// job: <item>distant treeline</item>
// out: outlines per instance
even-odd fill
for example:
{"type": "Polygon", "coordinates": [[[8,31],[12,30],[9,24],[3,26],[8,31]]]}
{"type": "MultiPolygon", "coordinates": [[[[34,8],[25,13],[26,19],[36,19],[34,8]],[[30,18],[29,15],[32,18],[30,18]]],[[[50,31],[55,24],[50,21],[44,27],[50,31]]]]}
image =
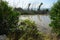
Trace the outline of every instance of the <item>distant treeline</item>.
{"type": "Polygon", "coordinates": [[[48,14],[49,14],[49,9],[42,9],[41,11],[41,6],[44,4],[42,3],[38,6],[37,10],[30,9],[32,10],[29,9],[31,4],[29,2],[27,10],[20,8],[14,8],[15,11],[17,11],[21,12],[21,15],[30,15],[41,14],[45,14],[43,15],[48,14]]]}
{"type": "Polygon", "coordinates": [[[21,15],[31,15],[40,14],[44,15],[42,14],[46,15],[44,14],[49,14],[49,9],[45,9],[41,10],[37,11],[39,10],[24,10],[21,8],[16,8],[13,10],[21,12],[21,15]]]}

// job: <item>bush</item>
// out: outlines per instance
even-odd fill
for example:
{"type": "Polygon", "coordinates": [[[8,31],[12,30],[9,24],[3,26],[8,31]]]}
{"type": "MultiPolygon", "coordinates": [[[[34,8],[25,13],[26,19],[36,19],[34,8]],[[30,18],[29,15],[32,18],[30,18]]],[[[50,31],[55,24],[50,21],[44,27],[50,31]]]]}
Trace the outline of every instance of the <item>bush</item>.
{"type": "Polygon", "coordinates": [[[15,11],[14,11],[12,7],[8,6],[8,3],[4,1],[0,2],[0,35],[7,34],[14,31],[17,27],[18,26],[18,22],[19,18],[18,20],[19,16],[19,13],[15,11]]]}
{"type": "Polygon", "coordinates": [[[42,40],[43,38],[41,37],[43,37],[40,31],[38,30],[36,25],[35,22],[31,21],[27,19],[26,20],[22,20],[20,24],[20,28],[19,26],[20,30],[24,31],[24,33],[24,35],[22,32],[22,34],[19,35],[22,35],[23,34],[23,36],[21,36],[21,38],[19,39],[30,40],[42,40]]]}
{"type": "Polygon", "coordinates": [[[55,32],[57,36],[60,36],[60,0],[58,0],[57,3],[54,4],[50,12],[50,17],[52,21],[51,22],[50,26],[51,26],[54,34],[55,32]]]}

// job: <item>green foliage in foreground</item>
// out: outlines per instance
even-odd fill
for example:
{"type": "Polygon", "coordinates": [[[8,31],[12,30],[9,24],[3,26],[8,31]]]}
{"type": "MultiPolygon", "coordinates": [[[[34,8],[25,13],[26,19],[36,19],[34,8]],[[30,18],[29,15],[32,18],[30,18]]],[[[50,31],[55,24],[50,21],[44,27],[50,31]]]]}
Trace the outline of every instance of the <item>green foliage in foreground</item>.
{"type": "Polygon", "coordinates": [[[27,19],[26,20],[22,20],[20,23],[20,25],[18,29],[17,29],[12,33],[8,35],[9,40],[12,40],[10,39],[15,40],[43,40],[44,39],[42,34],[38,29],[37,31],[37,27],[35,23],[34,22],[27,19]]]}
{"type": "Polygon", "coordinates": [[[52,21],[51,22],[50,26],[52,27],[53,31],[59,35],[60,35],[60,1],[59,0],[57,1],[59,2],[55,3],[50,12],[50,17],[52,21]]]}
{"type": "Polygon", "coordinates": [[[1,2],[0,3],[0,35],[6,34],[4,35],[9,34],[6,36],[10,39],[9,40],[13,39],[11,40],[43,40],[44,39],[42,33],[38,30],[36,25],[33,21],[27,20],[22,20],[19,27],[19,24],[18,26],[19,16],[20,14],[12,9],[9,5],[8,7],[8,3],[3,1],[1,2]]]}
{"type": "Polygon", "coordinates": [[[21,21],[19,29],[20,29],[20,33],[19,31],[20,34],[16,34],[18,35],[17,38],[18,36],[20,40],[42,40],[42,36],[43,37],[40,31],[36,29],[38,28],[37,27],[35,23],[34,22],[27,19],[25,20],[23,20],[21,21]]]}
{"type": "Polygon", "coordinates": [[[1,2],[0,3],[0,35],[7,34],[14,31],[17,27],[18,25],[17,26],[18,22],[18,20],[19,16],[18,18],[19,14],[19,13],[15,11],[9,6],[8,7],[8,3],[3,1],[1,2]]]}
{"type": "Polygon", "coordinates": [[[19,13],[15,11],[9,6],[8,7],[8,3],[3,1],[1,2],[0,3],[0,35],[7,34],[9,34],[6,36],[10,39],[9,40],[13,39],[14,40],[20,40],[18,39],[22,40],[20,39],[27,40],[42,40],[42,38],[40,37],[42,37],[41,33],[37,30],[37,27],[35,23],[29,20],[25,20],[21,22],[20,26],[18,25],[19,17],[19,13]]]}

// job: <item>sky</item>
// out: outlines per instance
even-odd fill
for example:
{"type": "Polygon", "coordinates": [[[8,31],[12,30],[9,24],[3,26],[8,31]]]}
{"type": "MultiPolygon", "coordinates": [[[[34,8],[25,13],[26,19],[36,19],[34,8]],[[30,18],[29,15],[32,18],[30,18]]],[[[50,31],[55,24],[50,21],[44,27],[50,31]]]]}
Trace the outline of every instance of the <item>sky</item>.
{"type": "Polygon", "coordinates": [[[28,8],[28,4],[31,3],[30,9],[31,8],[38,8],[39,5],[42,1],[43,5],[42,4],[41,8],[50,8],[54,5],[53,4],[57,2],[57,0],[6,0],[9,4],[10,5],[14,7],[19,7],[24,8],[28,8]]]}

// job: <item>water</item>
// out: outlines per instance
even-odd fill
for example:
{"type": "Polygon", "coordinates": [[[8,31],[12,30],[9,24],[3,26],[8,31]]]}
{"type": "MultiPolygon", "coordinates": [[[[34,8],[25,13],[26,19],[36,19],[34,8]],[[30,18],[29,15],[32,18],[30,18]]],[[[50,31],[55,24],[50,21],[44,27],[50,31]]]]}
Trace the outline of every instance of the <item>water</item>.
{"type": "Polygon", "coordinates": [[[24,19],[22,20],[29,19],[33,21],[35,21],[36,24],[38,28],[38,30],[45,32],[45,33],[49,33],[51,31],[51,27],[50,29],[49,24],[51,21],[49,17],[49,15],[21,15],[19,19],[24,19]]]}

